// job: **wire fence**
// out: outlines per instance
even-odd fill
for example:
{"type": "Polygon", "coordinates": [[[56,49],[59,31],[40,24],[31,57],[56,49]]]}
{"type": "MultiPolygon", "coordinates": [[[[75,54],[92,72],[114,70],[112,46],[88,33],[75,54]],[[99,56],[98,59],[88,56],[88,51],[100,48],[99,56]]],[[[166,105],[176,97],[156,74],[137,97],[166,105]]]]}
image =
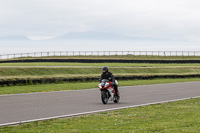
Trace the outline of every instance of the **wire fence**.
{"type": "Polygon", "coordinates": [[[102,56],[125,55],[142,56],[200,56],[200,51],[52,51],[50,52],[38,52],[26,53],[22,53],[6,54],[0,55],[0,60],[7,59],[25,58],[32,57],[42,57],[65,56],[102,56]]]}

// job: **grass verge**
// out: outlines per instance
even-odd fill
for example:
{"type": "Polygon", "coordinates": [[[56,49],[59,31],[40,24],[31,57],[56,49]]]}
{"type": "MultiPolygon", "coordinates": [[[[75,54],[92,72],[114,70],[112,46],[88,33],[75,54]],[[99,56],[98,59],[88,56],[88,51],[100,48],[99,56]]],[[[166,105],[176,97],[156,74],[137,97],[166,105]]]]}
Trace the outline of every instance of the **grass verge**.
{"type": "MultiPolygon", "coordinates": [[[[49,67],[51,68],[45,67],[36,67],[38,68],[30,67],[25,67],[21,68],[17,67],[2,67],[4,68],[0,68],[0,77],[11,76],[25,76],[29,75],[30,76],[34,76],[38,75],[39,76],[52,75],[56,75],[63,74],[61,75],[68,74],[76,74],[80,75],[85,74],[85,75],[92,74],[101,74],[101,68],[95,67],[86,67],[82,68],[76,67],[62,68],[54,67],[56,68],[49,67]]],[[[136,74],[148,74],[157,73],[155,74],[162,73],[166,73],[164,74],[171,73],[177,73],[181,74],[192,73],[200,73],[200,67],[167,67],[169,68],[163,67],[111,67],[110,70],[112,72],[115,74],[131,74],[129,73],[136,74]]]]}
{"type": "Polygon", "coordinates": [[[157,63],[73,63],[57,62],[31,62],[27,63],[0,63],[0,64],[1,67],[6,66],[19,66],[17,67],[24,66],[53,66],[57,67],[55,66],[75,66],[90,67],[88,66],[93,67],[91,66],[96,67],[108,66],[111,67],[199,67],[200,65],[199,63],[183,64],[172,63],[168,64],[164,63],[165,64],[157,63]]]}
{"type": "Polygon", "coordinates": [[[176,133],[180,132],[195,133],[199,133],[200,129],[200,101],[199,103],[200,98],[194,98],[196,99],[191,99],[161,104],[158,104],[134,108],[130,108],[113,111],[104,112],[67,119],[58,119],[48,120],[40,122],[33,122],[16,126],[9,126],[0,128],[0,132],[5,133],[9,132],[10,133],[21,133],[30,132],[34,133],[38,132],[51,133],[57,132],[61,133],[80,132],[114,132],[112,133],[121,132],[136,132],[140,133],[155,132],[176,133]]]}
{"type": "MultiPolygon", "coordinates": [[[[0,95],[9,94],[15,94],[26,93],[43,92],[58,91],[73,90],[88,89],[93,88],[97,88],[98,82],[75,82],[73,83],[67,83],[49,84],[42,84],[34,85],[18,86],[14,86],[0,87],[0,95]]],[[[183,79],[177,78],[179,79],[162,79],[144,80],[135,80],[119,81],[119,86],[129,86],[144,85],[157,84],[172,83],[185,82],[200,81],[200,78],[189,78],[183,79]]]]}

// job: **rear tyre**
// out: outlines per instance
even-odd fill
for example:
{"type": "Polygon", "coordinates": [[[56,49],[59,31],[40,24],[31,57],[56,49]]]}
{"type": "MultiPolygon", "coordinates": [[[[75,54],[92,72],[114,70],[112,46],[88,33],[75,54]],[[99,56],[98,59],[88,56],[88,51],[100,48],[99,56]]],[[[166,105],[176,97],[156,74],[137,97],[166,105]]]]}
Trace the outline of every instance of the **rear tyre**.
{"type": "Polygon", "coordinates": [[[109,99],[108,91],[103,90],[101,93],[101,99],[103,104],[107,104],[109,99]]]}

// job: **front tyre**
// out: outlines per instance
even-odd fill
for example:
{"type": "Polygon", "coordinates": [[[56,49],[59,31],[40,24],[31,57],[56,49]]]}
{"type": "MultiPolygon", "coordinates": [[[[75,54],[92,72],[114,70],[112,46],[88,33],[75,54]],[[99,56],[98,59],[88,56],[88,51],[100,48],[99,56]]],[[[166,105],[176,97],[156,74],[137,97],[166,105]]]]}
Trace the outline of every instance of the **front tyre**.
{"type": "Polygon", "coordinates": [[[109,99],[108,91],[104,90],[101,92],[101,99],[103,104],[107,104],[109,99]]]}

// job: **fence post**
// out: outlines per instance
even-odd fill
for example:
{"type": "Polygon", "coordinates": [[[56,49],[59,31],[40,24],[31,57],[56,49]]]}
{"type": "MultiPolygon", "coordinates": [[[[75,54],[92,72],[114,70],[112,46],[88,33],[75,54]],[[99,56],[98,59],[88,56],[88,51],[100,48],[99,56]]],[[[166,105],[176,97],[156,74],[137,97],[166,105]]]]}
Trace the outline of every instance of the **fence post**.
{"type": "Polygon", "coordinates": [[[42,51],[41,53],[41,58],[42,56],[42,51]]]}

